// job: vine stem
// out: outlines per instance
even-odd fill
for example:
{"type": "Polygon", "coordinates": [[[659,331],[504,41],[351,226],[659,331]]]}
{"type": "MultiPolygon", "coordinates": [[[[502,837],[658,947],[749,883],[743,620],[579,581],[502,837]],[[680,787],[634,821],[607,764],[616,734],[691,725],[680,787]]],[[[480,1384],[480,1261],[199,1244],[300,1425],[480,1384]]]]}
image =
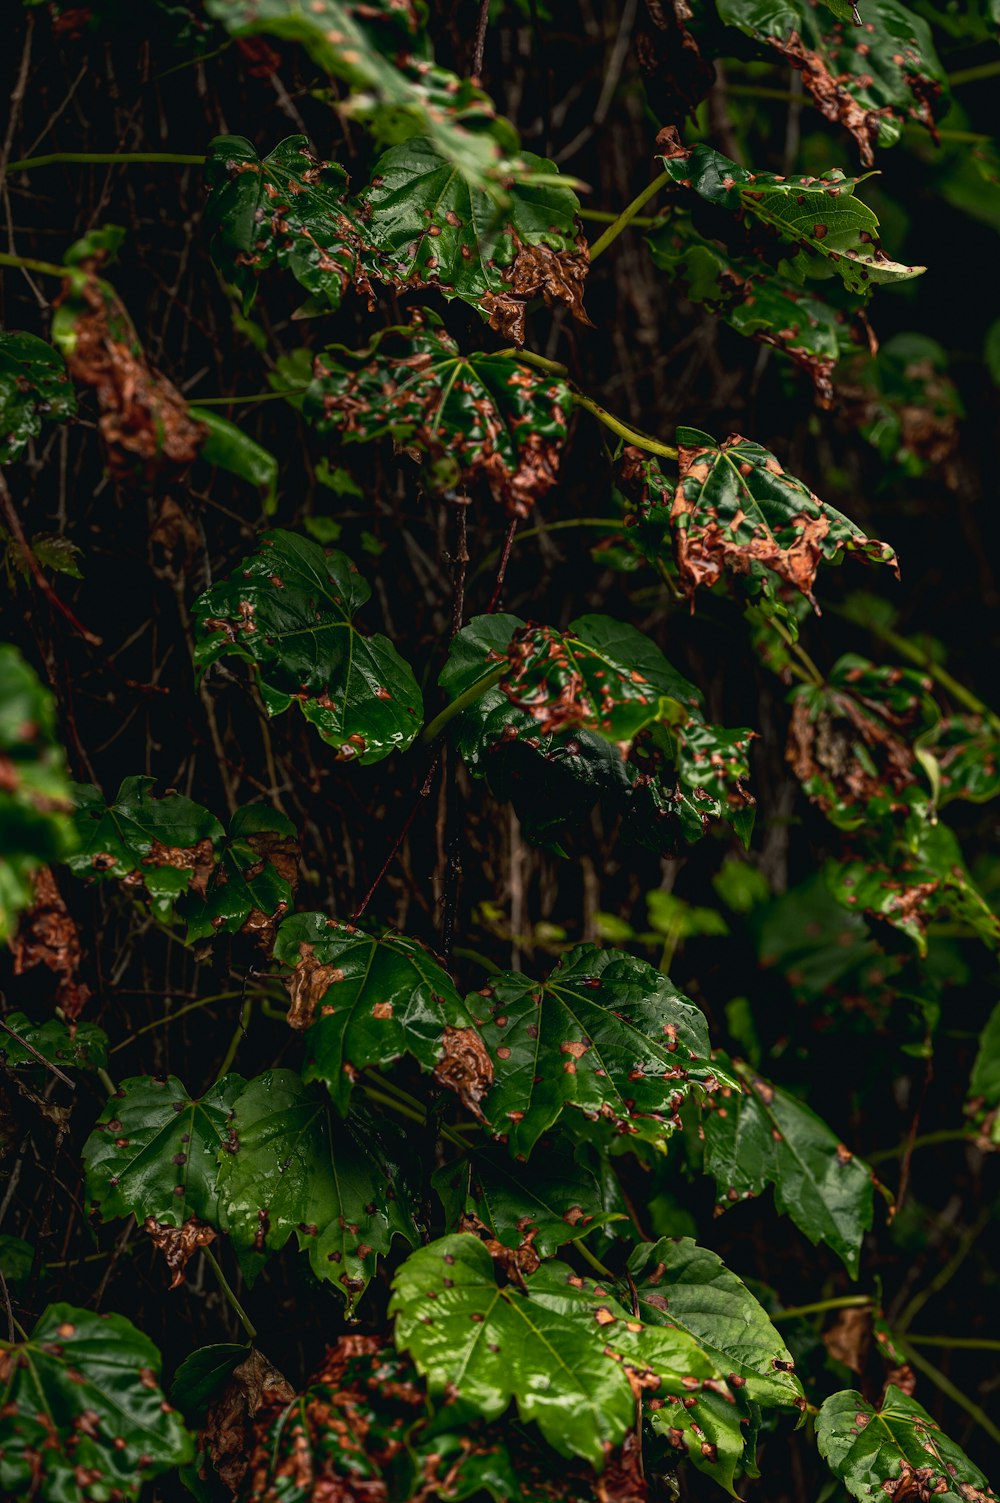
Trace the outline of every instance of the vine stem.
{"type": "Polygon", "coordinates": [[[800,1317],[848,1308],[867,1308],[872,1306],[874,1302],[871,1296],[863,1295],[843,1296],[787,1308],[769,1316],[774,1323],[800,1317]]]}
{"type": "Polygon", "coordinates": [[[226,993],[216,994],[190,1002],[173,1012],[160,1017],[142,1026],[126,1039],[113,1046],[109,1053],[117,1052],[152,1030],[169,1024],[190,1012],[218,1002],[233,1000],[242,996],[243,991],[232,991],[226,993]]]}
{"type": "Polygon", "coordinates": [[[208,1246],[204,1246],[201,1251],[212,1269],[220,1288],[226,1300],[236,1315],[246,1334],[251,1341],[256,1340],[257,1332],[246,1312],[227,1279],[218,1261],[208,1246]]]}
{"type": "Polygon", "coordinates": [[[908,660],[921,668],[941,686],[954,700],[972,713],[979,715],[988,720],[994,728],[1000,728],[1000,716],[961,683],[947,670],[916,644],[887,626],[871,620],[858,620],[853,614],[836,607],[832,607],[836,614],[863,626],[876,637],[908,660]]]}
{"type": "Polygon", "coordinates": [[[39,275],[58,277],[60,281],[70,275],[73,269],[66,266],[29,257],[0,252],[0,266],[32,271],[39,275]]]}
{"type": "Polygon", "coordinates": [[[588,1264],[604,1279],[614,1283],[615,1275],[593,1254],[582,1239],[572,1242],[588,1264]]]}
{"type": "Polygon", "coordinates": [[[963,69],[947,75],[947,80],[950,86],[957,86],[990,78],[1000,74],[1000,60],[963,69]]]}
{"type": "Polygon", "coordinates": [[[573,392],[573,401],[596,417],[601,423],[627,442],[654,454],[674,460],[678,457],[678,450],[640,432],[608,412],[593,399],[579,392],[573,392]]]}
{"type": "Polygon", "coordinates": [[[871,1164],[886,1162],[903,1156],[909,1146],[914,1149],[922,1147],[961,1141],[971,1147],[975,1147],[975,1139],[964,1129],[942,1129],[919,1135],[913,1139],[912,1144],[900,1143],[890,1148],[873,1152],[866,1155],[867,1162],[871,1164]]]}
{"type": "Polygon", "coordinates": [[[308,390],[308,386],[302,385],[269,392],[242,396],[221,396],[204,398],[196,397],[191,399],[191,407],[206,407],[257,404],[286,398],[290,395],[302,393],[308,390]]]}
{"type": "Polygon", "coordinates": [[[450,721],[470,705],[478,700],[501,679],[508,667],[507,663],[503,662],[496,667],[444,707],[428,724],[423,730],[421,739],[426,742],[432,742],[436,740],[450,721]]]}
{"type": "Polygon", "coordinates": [[[901,1342],[905,1356],[910,1363],[926,1376],[947,1397],[959,1407],[988,1435],[996,1442],[1000,1444],[1000,1429],[977,1403],[972,1400],[940,1370],[914,1349],[909,1340],[901,1342]]]}
{"type": "Polygon", "coordinates": [[[53,609],[63,616],[76,633],[92,646],[99,647],[103,639],[87,629],[79,620],[73,611],[58,596],[47,579],[29,543],[11,494],[5,479],[0,474],[0,510],[29,571],[39,591],[53,609]]]}
{"type": "Polygon", "coordinates": [[[71,164],[144,164],[203,165],[207,159],[204,154],[138,153],[94,153],[56,152],[28,158],[8,163],[7,172],[29,171],[35,168],[62,163],[71,164]]]}
{"type": "Polygon", "coordinates": [[[240,1044],[244,1038],[251,1016],[253,1005],[253,996],[247,996],[244,1001],[240,1011],[238,1022],[231,1039],[222,1064],[216,1076],[217,1081],[221,1080],[231,1068],[240,1044]]]}
{"type": "Polygon", "coordinates": [[[988,1338],[970,1338],[916,1334],[911,1334],[906,1338],[909,1344],[938,1347],[949,1349],[1000,1351],[1000,1340],[988,1338]]]}
{"type": "Polygon", "coordinates": [[[590,248],[590,260],[592,264],[627,227],[649,200],[671,181],[670,174],[664,171],[634,198],[620,213],[590,248]]]}

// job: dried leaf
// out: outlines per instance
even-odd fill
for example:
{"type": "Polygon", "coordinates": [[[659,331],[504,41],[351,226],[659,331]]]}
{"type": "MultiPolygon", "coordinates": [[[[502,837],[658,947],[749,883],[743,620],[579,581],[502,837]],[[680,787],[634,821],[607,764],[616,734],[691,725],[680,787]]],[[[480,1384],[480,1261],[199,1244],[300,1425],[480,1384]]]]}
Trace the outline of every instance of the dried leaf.
{"type": "Polygon", "coordinates": [[[148,1216],[143,1223],[143,1229],[164,1257],[168,1268],[173,1276],[169,1285],[171,1289],[179,1287],[184,1281],[187,1263],[196,1251],[214,1241],[217,1234],[213,1228],[193,1217],[182,1223],[179,1227],[158,1222],[154,1216],[148,1216]]]}
{"type": "Polygon", "coordinates": [[[277,1406],[285,1406],[295,1398],[294,1390],[284,1377],[258,1349],[253,1349],[245,1360],[235,1367],[222,1393],[209,1407],[202,1435],[207,1451],[220,1477],[233,1494],[237,1493],[252,1463],[251,1449],[257,1430],[256,1419],[261,1412],[270,1415],[277,1406]]]}
{"type": "Polygon", "coordinates": [[[42,963],[59,978],[56,993],[57,1002],[69,1019],[79,1017],[90,995],[90,988],[78,979],[82,956],[79,931],[58,889],[51,868],[44,866],[38,868],[32,875],[33,898],[30,908],[22,915],[19,927],[11,942],[15,976],[42,963]]]}
{"type": "Polygon", "coordinates": [[[831,1325],[823,1333],[822,1339],[830,1356],[860,1376],[865,1372],[873,1338],[873,1321],[871,1308],[849,1308],[838,1311],[831,1325]]]}

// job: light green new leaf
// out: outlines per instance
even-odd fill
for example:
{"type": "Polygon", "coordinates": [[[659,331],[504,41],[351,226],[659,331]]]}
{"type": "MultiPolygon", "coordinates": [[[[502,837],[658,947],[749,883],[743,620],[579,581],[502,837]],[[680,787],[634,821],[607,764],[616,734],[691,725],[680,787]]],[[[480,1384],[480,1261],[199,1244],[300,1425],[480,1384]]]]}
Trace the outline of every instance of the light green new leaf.
{"type": "Polygon", "coordinates": [[[481,1011],[480,1029],[494,1063],[495,1081],[483,1110],[496,1135],[504,1137],[514,1155],[528,1156],[542,1134],[561,1117],[563,1127],[586,1137],[586,1119],[606,1121],[619,1131],[660,1147],[680,1124],[679,1109],[694,1086],[701,1094],[715,1092],[725,1078],[712,1064],[705,1016],[661,973],[647,963],[623,952],[581,945],[566,953],[544,983],[510,971],[493,976],[485,989],[468,997],[469,1008],[481,1011]]]}
{"type": "Polygon", "coordinates": [[[676,153],[659,158],[668,174],[677,185],[690,189],[710,203],[756,219],[789,244],[788,263],[794,275],[826,275],[836,270],[850,291],[865,296],[875,284],[913,278],[925,269],[891,262],[882,251],[877,238],[878,220],[874,212],[854,196],[854,189],[864,178],[848,178],[836,168],[820,176],[782,176],[752,172],[701,142],[690,150],[677,146],[676,153]]]}
{"type": "Polygon", "coordinates": [[[62,1303],[48,1306],[28,1337],[12,1346],[0,1388],[0,1492],[8,1498],[38,1497],[56,1503],[93,1503],[97,1499],[135,1500],[147,1481],[193,1459],[193,1445],[177,1413],[167,1404],[159,1382],[161,1359],[157,1347],[122,1315],[103,1316],[62,1303]]]}
{"type": "Polygon", "coordinates": [[[703,1121],[705,1140],[705,1168],[716,1180],[719,1210],[725,1210],[739,1200],[759,1195],[769,1183],[774,1185],[776,1209],[789,1216],[812,1243],[826,1242],[842,1259],[852,1276],[857,1277],[861,1242],[873,1219],[873,1182],[870,1167],[852,1154],[817,1115],[791,1095],[763,1079],[739,1060],[732,1065],[742,1089],[726,1087],[706,1100],[703,1121]]]}
{"type": "Polygon", "coordinates": [[[41,434],[43,420],[62,421],[76,414],[76,398],[62,354],[44,341],[29,333],[17,331],[0,332],[0,463],[9,463],[18,457],[28,442],[41,434]]]}
{"type": "Polygon", "coordinates": [[[109,804],[94,785],[72,785],[77,808],[74,818],[78,849],[67,862],[76,874],[101,879],[130,879],[130,886],[142,885],[150,896],[155,915],[165,921],[173,917],[176,899],[205,881],[215,862],[214,847],[223,838],[223,828],[208,810],[174,791],[158,799],[149,793],[155,782],[152,777],[134,776],[123,780],[113,803],[109,804]]]}
{"type": "Polygon", "coordinates": [[[816,1419],[816,1435],[820,1453],[853,1496],[865,1503],[876,1497],[931,1497],[949,1503],[996,1503],[997,1496],[980,1470],[942,1430],[917,1401],[890,1384],[878,1411],[861,1394],[851,1391],[838,1392],[825,1400],[816,1419]]]}
{"type": "Polygon", "coordinates": [[[329,918],[322,913],[294,914],[281,924],[273,951],[275,960],[293,969],[288,984],[292,1002],[288,1020],[293,1027],[306,1029],[304,1079],[325,1081],[338,1112],[346,1115],[353,1082],[363,1068],[388,1066],[406,1054],[455,1092],[475,1112],[492,1078],[489,1060],[470,1013],[447,973],[422,946],[404,936],[390,935],[380,940],[351,924],[329,918]]]}
{"type": "MultiPolygon", "coordinates": [[[[236,1101],[245,1083],[241,1077],[230,1073],[217,1082],[199,1099],[193,1099],[177,1077],[162,1079],[146,1076],[125,1079],[108,1102],[82,1152],[86,1172],[85,1193],[91,1209],[105,1221],[134,1214],[140,1225],[151,1218],[159,1228],[180,1229],[193,1218],[210,1226],[219,1226],[218,1157],[221,1149],[230,1142],[230,1123],[236,1101]]],[[[172,1239],[166,1238],[163,1245],[166,1251],[172,1239]]]]}
{"type": "Polygon", "coordinates": [[[218,1175],[221,1221],[234,1243],[247,1281],[253,1281],[269,1256],[284,1247],[293,1234],[318,1279],[337,1285],[351,1313],[373,1274],[379,1256],[386,1254],[397,1235],[414,1247],[420,1240],[405,1181],[397,1170],[402,1144],[389,1126],[356,1107],[345,1121],[334,1115],[324,1090],[307,1086],[293,1070],[269,1070],[248,1085],[237,1098],[228,1140],[220,1151],[218,1175]]]}
{"type": "Polygon", "coordinates": [[[295,704],[342,759],[370,764],[410,745],[421,725],[423,700],[412,670],[385,635],[363,636],[354,622],[354,613],[369,599],[370,589],[343,552],[325,552],[317,543],[277,528],[261,536],[257,551],[243,560],[228,580],[212,586],[193,606],[198,632],[194,655],[199,674],[224,656],[235,655],[257,665],[264,704],[272,716],[295,704]]]}

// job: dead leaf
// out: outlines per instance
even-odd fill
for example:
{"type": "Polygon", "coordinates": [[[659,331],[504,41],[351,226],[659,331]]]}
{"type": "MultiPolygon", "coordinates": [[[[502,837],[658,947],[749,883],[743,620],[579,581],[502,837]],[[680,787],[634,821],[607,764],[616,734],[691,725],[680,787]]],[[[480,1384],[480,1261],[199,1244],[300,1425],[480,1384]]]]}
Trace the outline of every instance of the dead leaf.
{"type": "Polygon", "coordinates": [[[33,875],[34,899],[31,907],[22,915],[19,927],[11,942],[14,974],[19,975],[41,963],[59,977],[55,1000],[70,1020],[78,1019],[90,995],[89,988],[77,978],[82,958],[79,932],[61,896],[50,868],[41,866],[33,875]]]}
{"type": "Polygon", "coordinates": [[[168,1267],[173,1276],[169,1286],[172,1290],[184,1282],[186,1265],[195,1252],[215,1240],[216,1234],[213,1228],[194,1217],[189,1218],[180,1228],[157,1222],[155,1218],[147,1217],[142,1227],[154,1244],[163,1254],[168,1267]]]}
{"type": "Polygon", "coordinates": [[[831,1357],[842,1363],[855,1373],[861,1375],[865,1372],[872,1343],[873,1331],[873,1319],[870,1307],[857,1308],[846,1308],[839,1311],[832,1325],[823,1332],[822,1339],[831,1357]]]}
{"type": "Polygon", "coordinates": [[[441,1085],[455,1092],[465,1107],[477,1117],[483,1120],[480,1104],[493,1083],[493,1063],[478,1031],[473,1027],[461,1028],[447,1026],[442,1033],[443,1052],[434,1070],[434,1079],[441,1085]]]}
{"type": "Polygon", "coordinates": [[[524,343],[527,302],[541,296],[549,308],[563,303],[578,321],[593,326],[583,307],[584,286],[589,267],[589,248],[583,236],[578,236],[576,252],[555,251],[544,245],[527,246],[510,230],[515,246],[514,262],[502,276],[507,287],[503,293],[486,293],[480,302],[483,310],[489,314],[490,327],[519,346],[524,343]]]}
{"type": "Polygon", "coordinates": [[[334,983],[344,979],[344,971],[338,966],[322,963],[317,960],[312,946],[303,942],[300,946],[300,959],[286,983],[291,1003],[286,1019],[290,1027],[300,1031],[308,1028],[313,1022],[316,1008],[334,983]]]}
{"type": "Polygon", "coordinates": [[[234,1370],[220,1397],[209,1408],[202,1436],[209,1455],[220,1477],[233,1494],[237,1493],[251,1465],[254,1442],[258,1437],[253,1421],[262,1412],[270,1417],[276,1409],[288,1404],[295,1397],[293,1389],[284,1377],[256,1348],[234,1370]]]}
{"type": "Polygon", "coordinates": [[[679,125],[686,115],[693,115],[697,106],[707,95],[715,80],[715,65],[704,58],[686,23],[694,17],[687,0],[646,0],[646,15],[638,28],[635,44],[637,57],[644,75],[651,103],[657,117],[679,125]]]}

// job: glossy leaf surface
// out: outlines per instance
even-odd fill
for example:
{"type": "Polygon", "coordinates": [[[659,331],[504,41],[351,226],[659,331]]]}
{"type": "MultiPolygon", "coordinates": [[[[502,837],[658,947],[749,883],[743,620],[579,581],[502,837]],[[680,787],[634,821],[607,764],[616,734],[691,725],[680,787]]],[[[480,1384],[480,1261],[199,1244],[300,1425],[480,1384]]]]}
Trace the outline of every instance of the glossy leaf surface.
{"type": "Polygon", "coordinates": [[[251,931],[266,940],[273,935],[274,926],[292,906],[298,871],[298,851],[295,828],[285,815],[262,805],[249,805],[235,812],[215,865],[202,892],[192,893],[184,903],[188,941],[205,938],[219,932],[251,931]]]}
{"type": "Polygon", "coordinates": [[[76,397],[62,355],[44,341],[29,333],[17,331],[0,332],[0,463],[9,463],[20,455],[27,443],[41,434],[44,421],[63,421],[76,414],[76,397]]]}
{"type": "Polygon", "coordinates": [[[53,1018],[39,1024],[33,1023],[24,1013],[14,1012],[6,1015],[3,1021],[5,1028],[0,1029],[0,1055],[10,1067],[40,1067],[39,1056],[63,1069],[96,1070],[107,1066],[107,1034],[97,1025],[82,1020],[72,1024],[53,1018]]]}
{"type": "Polygon", "coordinates": [[[277,528],[262,535],[258,548],[225,581],[210,588],[193,606],[200,631],[194,658],[201,672],[224,656],[236,655],[258,666],[262,695],[269,714],[275,715],[295,704],[342,759],[370,763],[409,746],[421,725],[422,699],[411,669],[384,635],[363,636],[354,622],[354,614],[369,599],[370,589],[343,552],[325,552],[316,542],[277,528]]]}

